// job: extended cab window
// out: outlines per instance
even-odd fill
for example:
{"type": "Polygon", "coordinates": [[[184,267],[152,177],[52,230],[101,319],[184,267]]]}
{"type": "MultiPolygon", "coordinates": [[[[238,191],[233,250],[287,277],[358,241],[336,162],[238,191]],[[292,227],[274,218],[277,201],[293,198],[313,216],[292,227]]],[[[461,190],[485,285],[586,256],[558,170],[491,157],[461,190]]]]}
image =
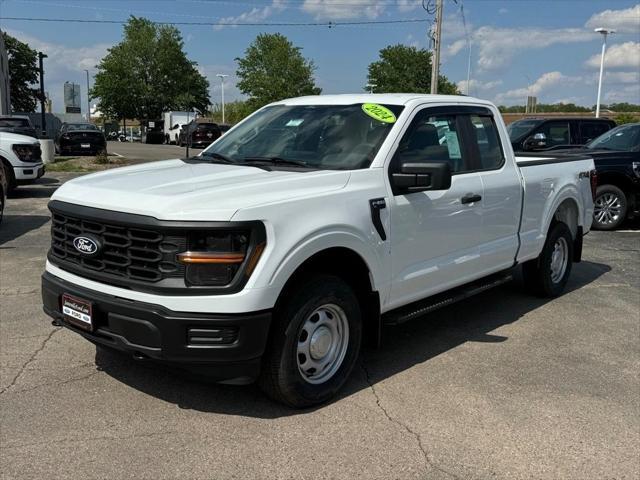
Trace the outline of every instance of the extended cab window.
{"type": "Polygon", "coordinates": [[[495,123],[492,117],[472,115],[470,118],[476,138],[479,151],[480,168],[484,170],[487,169],[496,169],[502,166],[504,159],[495,123]]]}
{"type": "Polygon", "coordinates": [[[582,139],[582,143],[587,143],[596,138],[610,129],[610,124],[603,122],[583,121],[580,125],[580,131],[582,139]]]}
{"type": "Polygon", "coordinates": [[[445,162],[450,163],[452,173],[461,172],[467,170],[462,154],[461,137],[457,129],[457,115],[430,115],[427,109],[417,114],[400,142],[394,161],[398,164],[406,163],[445,162]]]}

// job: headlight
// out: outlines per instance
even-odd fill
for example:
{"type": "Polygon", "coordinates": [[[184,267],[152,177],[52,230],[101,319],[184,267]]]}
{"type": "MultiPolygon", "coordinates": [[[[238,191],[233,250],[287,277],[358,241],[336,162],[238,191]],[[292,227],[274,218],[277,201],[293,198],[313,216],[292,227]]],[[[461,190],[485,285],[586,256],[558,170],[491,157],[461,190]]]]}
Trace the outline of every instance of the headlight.
{"type": "Polygon", "coordinates": [[[188,285],[197,286],[225,286],[231,284],[237,276],[243,274],[248,277],[253,270],[264,248],[264,242],[257,244],[251,241],[251,231],[210,231],[192,234],[189,239],[189,250],[177,255],[177,260],[186,265],[185,281],[188,285]]]}
{"type": "Polygon", "coordinates": [[[12,148],[14,152],[19,159],[24,162],[33,162],[41,160],[41,151],[39,145],[29,144],[13,144],[12,148]]]}

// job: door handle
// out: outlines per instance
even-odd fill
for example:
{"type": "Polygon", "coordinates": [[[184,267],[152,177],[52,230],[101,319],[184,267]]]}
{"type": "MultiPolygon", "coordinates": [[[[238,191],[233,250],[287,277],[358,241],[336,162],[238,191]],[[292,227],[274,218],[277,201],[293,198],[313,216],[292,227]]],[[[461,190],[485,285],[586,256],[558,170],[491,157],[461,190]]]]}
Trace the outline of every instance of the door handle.
{"type": "Polygon", "coordinates": [[[482,197],[482,195],[469,193],[470,194],[467,194],[461,198],[461,203],[464,204],[472,203],[481,201],[482,197]]]}

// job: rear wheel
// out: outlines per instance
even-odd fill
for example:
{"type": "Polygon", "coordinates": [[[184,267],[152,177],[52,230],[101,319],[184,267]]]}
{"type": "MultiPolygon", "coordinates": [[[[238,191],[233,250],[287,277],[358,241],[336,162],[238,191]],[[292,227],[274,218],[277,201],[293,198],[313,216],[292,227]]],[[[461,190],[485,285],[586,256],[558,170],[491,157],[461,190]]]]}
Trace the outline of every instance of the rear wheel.
{"type": "Polygon", "coordinates": [[[594,204],[594,216],[592,225],[595,229],[602,230],[613,230],[620,226],[626,218],[628,205],[627,199],[625,193],[619,188],[613,185],[602,185],[597,188],[594,204]]]}
{"type": "Polygon", "coordinates": [[[315,275],[300,283],[299,287],[288,293],[283,305],[279,307],[275,315],[270,344],[266,354],[260,380],[261,387],[271,398],[297,408],[307,407],[324,402],[333,396],[346,381],[356,362],[361,345],[361,312],[358,300],[351,287],[338,277],[327,275],[315,275]]]}
{"type": "Polygon", "coordinates": [[[573,255],[573,241],[571,232],[565,223],[558,222],[551,226],[541,254],[537,259],[526,262],[523,266],[523,274],[526,285],[536,294],[547,297],[554,297],[559,295],[563,292],[571,272],[573,255]]]}

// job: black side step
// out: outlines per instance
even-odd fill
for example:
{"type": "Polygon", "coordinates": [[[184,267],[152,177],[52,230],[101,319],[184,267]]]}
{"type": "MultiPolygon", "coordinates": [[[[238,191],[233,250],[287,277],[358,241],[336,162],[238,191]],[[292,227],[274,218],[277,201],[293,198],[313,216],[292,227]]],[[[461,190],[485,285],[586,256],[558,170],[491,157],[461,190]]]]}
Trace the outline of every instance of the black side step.
{"type": "Polygon", "coordinates": [[[407,305],[383,314],[382,318],[385,325],[397,325],[419,317],[443,307],[447,306],[475,295],[513,280],[513,269],[508,270],[491,275],[450,290],[407,305]]]}

